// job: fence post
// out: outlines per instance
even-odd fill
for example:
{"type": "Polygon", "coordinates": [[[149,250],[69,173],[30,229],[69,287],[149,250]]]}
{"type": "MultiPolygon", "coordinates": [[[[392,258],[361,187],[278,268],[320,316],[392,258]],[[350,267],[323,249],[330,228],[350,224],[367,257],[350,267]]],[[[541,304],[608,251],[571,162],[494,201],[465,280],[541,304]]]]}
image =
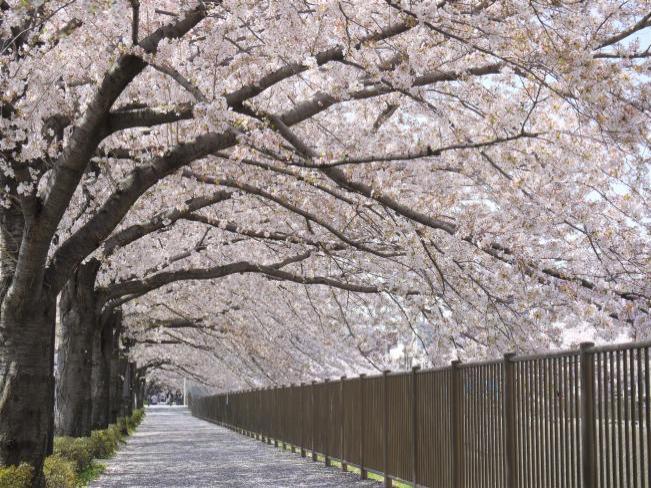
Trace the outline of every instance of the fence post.
{"type": "Polygon", "coordinates": [[[418,399],[417,374],[420,368],[419,366],[414,366],[412,369],[412,426],[412,459],[413,473],[412,471],[413,486],[417,487],[419,482],[418,473],[418,427],[418,399]]]}
{"type": "Polygon", "coordinates": [[[515,439],[516,425],[515,394],[514,396],[515,386],[514,369],[513,358],[516,353],[506,353],[503,357],[503,379],[504,383],[503,390],[503,423],[505,443],[505,476],[506,488],[515,488],[516,482],[516,444],[515,439]]]}
{"type": "Polygon", "coordinates": [[[274,404],[277,417],[277,425],[276,429],[275,438],[276,447],[282,447],[284,451],[285,444],[284,441],[280,440],[283,429],[283,420],[282,397],[282,391],[285,386],[281,384],[277,387],[274,404]]]}
{"type": "Polygon", "coordinates": [[[266,442],[266,434],[268,427],[268,415],[266,409],[267,402],[265,395],[265,387],[261,387],[257,389],[256,400],[256,405],[255,409],[257,413],[256,426],[256,430],[258,433],[257,437],[262,443],[266,442]]]}
{"type": "MultiPolygon", "coordinates": [[[[290,413],[294,405],[293,401],[294,397],[295,385],[294,383],[290,383],[289,390],[286,395],[286,401],[285,405],[286,409],[286,415],[291,418],[290,413]]],[[[290,449],[292,453],[296,453],[295,439],[293,435],[290,434],[290,429],[293,433],[293,428],[289,428],[289,422],[286,422],[286,433],[285,438],[289,440],[290,449]]]]}
{"type": "MultiPolygon", "coordinates": [[[[290,383],[289,390],[286,394],[285,399],[286,397],[285,406],[285,412],[286,416],[289,416],[290,410],[290,404],[293,408],[293,403],[292,401],[294,397],[295,383],[290,383]]],[[[296,452],[296,447],[294,444],[294,440],[292,435],[290,439],[289,430],[290,430],[288,421],[286,423],[286,427],[285,438],[290,440],[289,444],[291,447],[291,452],[294,453],[296,452]]]]}
{"type": "Polygon", "coordinates": [[[263,417],[262,406],[262,388],[257,388],[257,395],[256,410],[258,418],[257,423],[256,421],[258,433],[257,438],[261,441],[263,441],[264,424],[262,421],[263,417]]]}
{"type": "Polygon", "coordinates": [[[385,488],[390,488],[393,484],[389,475],[389,407],[388,384],[388,378],[389,370],[384,370],[383,373],[383,415],[384,419],[383,426],[383,453],[384,483],[385,488]]]}
{"type": "Polygon", "coordinates": [[[367,376],[364,374],[360,374],[359,378],[360,392],[360,416],[359,420],[360,424],[360,479],[368,479],[368,474],[364,466],[364,452],[365,448],[364,443],[364,437],[365,431],[364,427],[365,417],[365,409],[364,386],[364,378],[367,376]]]}
{"type": "Polygon", "coordinates": [[[451,362],[450,397],[450,416],[452,437],[452,447],[451,451],[452,465],[452,488],[461,488],[463,485],[463,454],[462,449],[463,445],[462,414],[459,410],[461,406],[461,392],[462,388],[460,388],[461,376],[459,367],[460,361],[456,360],[451,362]]]}
{"type": "Polygon", "coordinates": [[[346,376],[340,376],[340,416],[341,420],[340,425],[340,443],[341,467],[342,471],[347,472],[347,465],[345,461],[345,406],[346,404],[344,400],[344,383],[346,379],[346,376]]]}
{"type": "Polygon", "coordinates": [[[331,419],[331,400],[329,384],[329,380],[327,377],[324,381],[324,389],[326,400],[326,417],[327,419],[323,426],[324,426],[324,462],[325,466],[329,467],[331,465],[329,453],[329,444],[328,446],[329,438],[328,434],[330,429],[331,419]]]}
{"type": "Polygon", "coordinates": [[[283,450],[287,450],[288,442],[287,444],[288,435],[287,416],[288,410],[287,412],[288,401],[287,403],[288,395],[288,389],[292,387],[284,385],[280,393],[281,399],[281,434],[282,444],[283,450]]]}
{"type": "Polygon", "coordinates": [[[265,404],[264,391],[264,387],[260,387],[258,391],[258,401],[259,423],[260,441],[264,443],[265,441],[265,433],[267,425],[267,415],[265,415],[265,410],[264,406],[265,404]]]}
{"type": "Polygon", "coordinates": [[[272,404],[274,419],[274,438],[273,443],[275,448],[279,447],[278,436],[280,429],[279,430],[280,424],[280,417],[279,413],[278,404],[279,390],[282,385],[280,386],[276,386],[273,391],[273,399],[272,404]]]}
{"type": "Polygon", "coordinates": [[[252,428],[251,437],[257,440],[258,432],[259,431],[258,424],[258,407],[257,409],[258,401],[258,393],[257,389],[252,389],[251,409],[252,411],[252,428]]]}
{"type": "Polygon", "coordinates": [[[301,457],[305,457],[305,398],[305,389],[306,391],[305,383],[301,383],[300,391],[301,393],[301,402],[300,400],[301,408],[301,457]]]}
{"type": "Polygon", "coordinates": [[[268,386],[267,392],[268,390],[267,397],[269,408],[269,423],[267,435],[267,442],[270,446],[272,443],[272,437],[275,422],[274,421],[273,395],[273,388],[268,386]]]}
{"type": "Polygon", "coordinates": [[[582,462],[583,484],[584,488],[591,488],[596,486],[597,476],[597,467],[595,451],[594,398],[594,383],[595,379],[594,366],[594,354],[592,350],[594,343],[588,342],[580,343],[580,348],[581,390],[580,394],[581,418],[581,452],[582,462]]]}
{"type": "Polygon", "coordinates": [[[316,411],[317,407],[315,397],[316,381],[312,381],[311,391],[312,405],[312,416],[311,414],[312,419],[311,440],[311,457],[313,461],[317,461],[317,455],[315,450],[316,440],[316,411]]]}

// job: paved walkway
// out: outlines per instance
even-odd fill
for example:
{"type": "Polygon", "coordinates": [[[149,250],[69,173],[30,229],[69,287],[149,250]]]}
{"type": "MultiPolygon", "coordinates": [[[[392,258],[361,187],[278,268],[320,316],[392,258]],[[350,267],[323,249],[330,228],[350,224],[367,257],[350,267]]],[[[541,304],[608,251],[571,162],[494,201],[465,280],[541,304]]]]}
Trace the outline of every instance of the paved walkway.
{"type": "Polygon", "coordinates": [[[355,475],[343,473],[334,468],[327,468],[321,463],[316,463],[302,459],[300,455],[279,449],[191,416],[185,407],[149,407],[145,419],[136,432],[107,464],[106,472],[90,487],[275,487],[345,488],[378,487],[377,483],[370,481],[360,481],[355,475]]]}

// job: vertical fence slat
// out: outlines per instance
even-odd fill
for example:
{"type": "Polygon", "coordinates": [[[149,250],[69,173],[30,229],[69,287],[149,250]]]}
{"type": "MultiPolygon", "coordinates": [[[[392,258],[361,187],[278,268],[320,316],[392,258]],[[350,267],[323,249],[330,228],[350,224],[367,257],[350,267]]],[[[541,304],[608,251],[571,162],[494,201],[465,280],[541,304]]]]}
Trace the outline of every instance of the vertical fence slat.
{"type": "Polygon", "coordinates": [[[515,407],[515,383],[513,358],[516,353],[508,353],[504,355],[503,372],[504,377],[503,390],[503,424],[505,432],[505,454],[504,458],[505,462],[505,484],[506,488],[515,488],[516,484],[516,438],[515,438],[517,422],[515,407]]]}
{"type": "Polygon", "coordinates": [[[311,427],[311,457],[312,461],[317,461],[316,444],[316,435],[317,415],[317,411],[318,405],[316,399],[316,394],[317,382],[312,380],[311,387],[311,427]]]}
{"type": "Polygon", "coordinates": [[[323,429],[324,436],[323,445],[324,463],[326,466],[330,466],[329,437],[330,425],[332,420],[331,401],[331,395],[329,379],[325,379],[322,388],[322,392],[325,399],[321,398],[321,405],[325,410],[323,429]]]}
{"type": "Polygon", "coordinates": [[[365,419],[365,411],[366,407],[365,396],[365,375],[361,374],[359,377],[359,384],[360,406],[359,413],[360,411],[360,420],[359,418],[360,426],[360,479],[367,479],[367,472],[365,468],[365,419]]]}
{"type": "Polygon", "coordinates": [[[639,471],[638,475],[640,488],[646,488],[645,472],[650,470],[648,457],[644,457],[644,412],[643,405],[644,391],[642,379],[642,372],[643,348],[637,348],[635,351],[635,374],[636,398],[633,399],[636,404],[636,418],[634,426],[637,432],[638,443],[637,446],[638,467],[639,471]]]}
{"type": "Polygon", "coordinates": [[[347,472],[346,454],[345,445],[346,439],[345,435],[346,419],[346,407],[345,394],[344,385],[345,387],[346,376],[341,376],[339,385],[340,391],[340,457],[341,467],[342,471],[347,472]]]}
{"type": "Polygon", "coordinates": [[[300,451],[301,457],[306,458],[306,447],[305,424],[306,424],[305,420],[307,416],[306,411],[306,405],[305,398],[307,387],[306,389],[305,383],[301,383],[300,394],[300,451]]]}
{"type": "Polygon", "coordinates": [[[639,488],[639,478],[637,462],[638,452],[636,416],[636,392],[635,369],[635,350],[629,350],[629,365],[628,376],[630,380],[630,394],[629,398],[630,410],[631,447],[632,481],[632,488],[639,488]]]}
{"type": "Polygon", "coordinates": [[[384,482],[385,488],[390,488],[392,485],[390,476],[389,461],[389,405],[388,382],[388,377],[389,371],[385,370],[383,373],[382,392],[383,396],[383,439],[382,443],[383,447],[383,460],[384,482]]]}
{"type": "Polygon", "coordinates": [[[618,459],[617,452],[617,434],[615,426],[615,422],[617,421],[617,407],[615,383],[615,367],[613,351],[605,352],[607,358],[609,375],[608,373],[610,411],[611,419],[608,430],[610,437],[610,447],[612,454],[612,461],[611,465],[612,473],[612,483],[613,487],[619,486],[619,482],[617,460],[618,459]]]}
{"type": "Polygon", "coordinates": [[[622,385],[621,356],[619,351],[615,351],[616,377],[617,407],[617,423],[616,421],[618,440],[618,486],[624,488],[623,484],[625,479],[624,468],[624,458],[623,454],[624,450],[624,436],[622,426],[622,421],[623,417],[622,412],[622,385]]]}
{"type": "Polygon", "coordinates": [[[411,440],[412,450],[411,454],[412,458],[412,480],[414,487],[418,486],[419,480],[419,465],[418,461],[419,451],[419,447],[418,442],[419,438],[418,434],[419,430],[418,413],[418,374],[419,366],[415,366],[412,368],[411,381],[411,414],[412,418],[411,429],[411,440]]]}
{"type": "MultiPolygon", "coordinates": [[[[645,349],[645,378],[646,406],[645,404],[646,412],[646,459],[651,459],[651,367],[650,356],[651,346],[647,346],[645,349]]],[[[647,468],[647,484],[649,488],[651,488],[651,468],[647,468]]]]}
{"type": "Polygon", "coordinates": [[[459,386],[460,380],[459,367],[460,361],[452,361],[450,373],[450,413],[452,432],[451,438],[452,448],[450,452],[452,468],[452,488],[462,488],[463,484],[462,477],[461,444],[463,434],[462,423],[462,415],[460,411],[460,398],[461,394],[459,386]]]}
{"type": "Polygon", "coordinates": [[[581,380],[581,416],[582,448],[583,488],[591,488],[596,486],[596,465],[594,445],[595,443],[594,420],[594,354],[590,351],[594,345],[593,343],[582,343],[580,346],[581,380]]]}

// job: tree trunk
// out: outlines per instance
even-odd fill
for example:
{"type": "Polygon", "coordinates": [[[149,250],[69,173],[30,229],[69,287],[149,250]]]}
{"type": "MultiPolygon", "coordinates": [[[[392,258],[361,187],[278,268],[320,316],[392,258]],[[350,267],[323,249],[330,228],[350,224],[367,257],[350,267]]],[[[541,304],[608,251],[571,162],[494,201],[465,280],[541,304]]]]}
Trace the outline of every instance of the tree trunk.
{"type": "Polygon", "coordinates": [[[33,486],[39,488],[45,485],[42,470],[44,459],[51,451],[52,445],[54,390],[53,366],[54,358],[54,337],[56,306],[56,296],[44,292],[42,273],[35,272],[28,266],[22,266],[23,274],[16,289],[16,269],[20,262],[20,251],[26,229],[26,222],[19,206],[11,202],[8,207],[4,206],[0,209],[0,465],[15,465],[25,462],[36,468],[33,486]],[[30,287],[29,292],[25,292],[26,282],[30,287]]]}
{"type": "Polygon", "coordinates": [[[132,385],[132,364],[125,358],[123,359],[122,368],[124,373],[123,382],[121,412],[121,417],[127,417],[131,415],[133,411],[133,398],[132,394],[133,390],[132,385]]]}
{"type": "Polygon", "coordinates": [[[99,319],[97,315],[97,301],[94,289],[96,276],[100,265],[98,260],[92,260],[87,263],[82,264],[63,289],[59,303],[60,319],[60,342],[59,346],[56,388],[55,431],[58,435],[80,437],[90,435],[92,426],[92,402],[91,385],[93,361],[93,342],[99,328],[99,319]]]}
{"type": "Polygon", "coordinates": [[[42,297],[38,302],[30,301],[29,307],[12,305],[13,300],[6,300],[2,303],[0,323],[0,465],[14,465],[26,462],[35,468],[36,478],[33,486],[38,487],[43,486],[42,469],[44,458],[51,452],[54,402],[53,353],[56,305],[55,299],[42,297]]]}
{"type": "Polygon", "coordinates": [[[123,367],[125,363],[124,359],[120,356],[118,351],[114,350],[113,358],[111,358],[110,399],[110,404],[109,423],[115,423],[122,413],[123,387],[124,374],[123,367]]]}
{"type": "Polygon", "coordinates": [[[129,393],[130,399],[130,415],[137,407],[137,392],[138,388],[137,367],[134,361],[129,363],[130,369],[130,389],[129,393]]]}
{"type": "Polygon", "coordinates": [[[145,387],[145,380],[139,376],[137,378],[136,401],[136,408],[141,409],[144,407],[145,387]]]}
{"type": "Polygon", "coordinates": [[[122,327],[121,320],[121,316],[117,316],[113,325],[112,344],[112,355],[110,361],[110,383],[109,404],[110,408],[109,413],[109,423],[115,423],[121,414],[122,407],[124,371],[123,366],[124,361],[120,351],[120,336],[122,327]]]}
{"type": "Polygon", "coordinates": [[[93,429],[105,429],[110,424],[110,407],[111,361],[113,354],[114,332],[120,319],[119,312],[103,313],[100,320],[100,327],[96,330],[93,338],[92,375],[91,387],[92,403],[92,425],[93,429]]]}

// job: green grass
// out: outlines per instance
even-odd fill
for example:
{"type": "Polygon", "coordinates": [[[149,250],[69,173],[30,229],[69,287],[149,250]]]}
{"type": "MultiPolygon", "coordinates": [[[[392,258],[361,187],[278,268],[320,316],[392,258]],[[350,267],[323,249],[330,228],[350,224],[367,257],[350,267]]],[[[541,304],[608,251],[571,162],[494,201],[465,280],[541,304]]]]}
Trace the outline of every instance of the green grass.
{"type": "MultiPolygon", "coordinates": [[[[412,488],[412,484],[399,481],[394,479],[392,482],[392,486],[398,488],[412,488]]],[[[368,479],[384,482],[384,476],[371,472],[367,472],[368,479]]],[[[337,469],[341,469],[342,465],[340,460],[330,458],[330,467],[337,469]]],[[[360,469],[355,466],[347,465],[347,471],[359,475],[361,473],[360,469]]],[[[278,447],[290,451],[291,451],[292,445],[288,443],[284,445],[279,440],[278,447]]],[[[321,462],[325,463],[325,456],[318,454],[316,456],[316,462],[321,462]]],[[[306,449],[306,458],[311,459],[311,451],[306,449]]],[[[294,446],[296,452],[300,454],[300,446],[294,446]]]]}
{"type": "Polygon", "coordinates": [[[106,469],[106,465],[95,461],[93,461],[90,466],[78,473],[77,478],[79,487],[86,487],[92,481],[98,478],[106,469]]]}

